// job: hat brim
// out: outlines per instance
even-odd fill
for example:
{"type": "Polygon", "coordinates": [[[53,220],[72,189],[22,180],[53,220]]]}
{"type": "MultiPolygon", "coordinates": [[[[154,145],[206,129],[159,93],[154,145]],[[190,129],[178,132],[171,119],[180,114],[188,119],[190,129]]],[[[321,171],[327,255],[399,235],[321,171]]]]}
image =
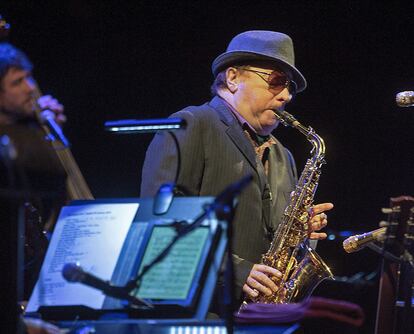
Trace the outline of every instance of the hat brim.
{"type": "Polygon", "coordinates": [[[215,78],[218,73],[227,67],[234,65],[241,62],[252,60],[265,60],[275,62],[276,65],[288,73],[292,76],[292,80],[297,84],[297,92],[301,92],[306,88],[307,84],[306,80],[299,70],[282,59],[269,56],[257,53],[245,51],[230,51],[220,55],[213,61],[212,66],[212,71],[215,78]]]}

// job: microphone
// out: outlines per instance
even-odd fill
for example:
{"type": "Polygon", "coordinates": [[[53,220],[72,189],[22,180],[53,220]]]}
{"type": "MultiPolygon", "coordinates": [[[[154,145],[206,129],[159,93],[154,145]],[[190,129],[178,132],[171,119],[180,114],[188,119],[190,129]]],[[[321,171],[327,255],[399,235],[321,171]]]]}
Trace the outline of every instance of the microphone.
{"type": "Polygon", "coordinates": [[[404,92],[399,92],[396,96],[396,102],[399,107],[409,107],[414,106],[414,91],[402,91],[404,92]]]}
{"type": "Polygon", "coordinates": [[[45,110],[40,113],[40,121],[45,124],[52,135],[56,138],[61,141],[61,142],[65,147],[69,147],[70,145],[68,140],[65,136],[60,126],[56,123],[54,115],[50,110],[45,110]]]}
{"type": "Polygon", "coordinates": [[[359,235],[355,235],[350,237],[343,241],[343,246],[344,250],[348,253],[356,252],[367,246],[367,244],[372,242],[375,241],[382,241],[384,238],[386,230],[386,227],[381,227],[381,228],[365,233],[359,235]]]}
{"type": "Polygon", "coordinates": [[[69,263],[64,265],[62,272],[63,277],[69,282],[74,283],[78,282],[89,286],[102,291],[105,295],[119,299],[126,300],[130,302],[134,305],[144,305],[151,308],[153,307],[151,304],[139,298],[130,295],[125,287],[115,286],[111,285],[110,283],[99,278],[83,270],[82,267],[77,264],[73,263],[69,263]]]}

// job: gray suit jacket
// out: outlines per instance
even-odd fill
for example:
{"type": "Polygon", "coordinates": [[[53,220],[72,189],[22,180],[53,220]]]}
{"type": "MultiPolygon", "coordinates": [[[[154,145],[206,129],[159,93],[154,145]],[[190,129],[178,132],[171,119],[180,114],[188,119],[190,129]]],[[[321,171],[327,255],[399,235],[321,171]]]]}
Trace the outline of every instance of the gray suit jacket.
{"type": "MultiPolygon", "coordinates": [[[[221,98],[215,97],[208,103],[195,107],[188,107],[170,116],[184,118],[187,122],[187,129],[176,132],[181,152],[181,164],[177,184],[185,187],[193,196],[216,196],[230,184],[239,180],[249,173],[253,175],[253,182],[241,193],[233,224],[233,254],[235,265],[236,287],[242,287],[254,263],[259,263],[261,255],[268,250],[272,234],[278,223],[296,182],[296,173],[294,161],[287,149],[279,143],[273,145],[269,154],[269,174],[266,178],[261,162],[257,163],[254,148],[245,135],[238,121],[221,98]]],[[[141,196],[154,196],[162,183],[174,181],[177,165],[177,151],[171,136],[167,133],[156,134],[147,151],[142,173],[141,196]]]]}

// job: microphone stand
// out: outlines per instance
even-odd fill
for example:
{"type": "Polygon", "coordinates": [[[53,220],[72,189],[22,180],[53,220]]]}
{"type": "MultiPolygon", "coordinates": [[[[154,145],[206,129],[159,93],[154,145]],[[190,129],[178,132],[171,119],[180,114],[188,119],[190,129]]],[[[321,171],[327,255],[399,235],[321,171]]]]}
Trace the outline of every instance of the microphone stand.
{"type": "Polygon", "coordinates": [[[226,328],[228,334],[233,334],[234,330],[234,318],[233,314],[235,310],[234,285],[235,276],[234,273],[234,266],[232,257],[233,245],[232,247],[233,224],[232,224],[237,204],[235,206],[233,202],[228,202],[216,210],[216,215],[219,220],[225,220],[227,223],[227,264],[225,268],[224,279],[224,298],[225,318],[226,328]]]}
{"type": "Polygon", "coordinates": [[[251,181],[253,177],[249,174],[237,182],[231,184],[220,194],[216,198],[213,203],[206,206],[203,213],[198,216],[192,224],[184,225],[176,222],[178,233],[169,244],[159,255],[143,268],[141,272],[127,283],[125,287],[129,292],[139,287],[144,276],[155,264],[160,262],[167,256],[171,249],[178,240],[186,235],[200,226],[202,222],[214,212],[218,220],[225,220],[227,223],[227,264],[225,272],[225,293],[224,297],[225,307],[225,316],[227,333],[232,334],[234,322],[233,313],[235,309],[234,302],[234,290],[233,292],[234,273],[232,255],[232,223],[236,209],[235,200],[240,193],[251,181]]]}
{"type": "MultiPolygon", "coordinates": [[[[180,239],[194,230],[201,225],[202,222],[214,212],[220,208],[221,203],[217,203],[215,201],[211,204],[206,206],[203,213],[196,217],[193,223],[187,224],[184,222],[175,222],[171,225],[175,225],[176,231],[177,229],[177,234],[163,251],[148,264],[142,270],[136,277],[132,279],[127,283],[126,288],[130,291],[139,287],[142,279],[149,270],[156,264],[162,261],[169,253],[171,249],[176,243],[180,239]]],[[[228,211],[228,209],[223,208],[222,211],[228,211]]]]}
{"type": "Polygon", "coordinates": [[[382,247],[379,246],[372,242],[369,243],[365,246],[383,257],[385,259],[396,263],[400,263],[403,261],[400,258],[387,251],[382,247]]]}
{"type": "MultiPolygon", "coordinates": [[[[91,278],[96,282],[92,286],[102,291],[106,295],[115,298],[128,301],[130,307],[144,305],[153,309],[153,305],[137,297],[131,296],[130,292],[140,286],[142,279],[149,270],[155,265],[163,260],[169,253],[177,241],[201,225],[201,223],[215,211],[221,204],[214,202],[207,206],[202,214],[198,216],[192,224],[187,224],[184,222],[173,222],[178,233],[162,252],[149,263],[143,269],[136,277],[131,279],[125,286],[114,286],[107,282],[103,282],[96,277],[91,278]]],[[[71,282],[79,282],[89,285],[79,277],[85,274],[81,268],[74,264],[67,264],[63,269],[62,273],[65,279],[71,282]]],[[[222,209],[223,212],[228,211],[227,207],[222,209]]]]}

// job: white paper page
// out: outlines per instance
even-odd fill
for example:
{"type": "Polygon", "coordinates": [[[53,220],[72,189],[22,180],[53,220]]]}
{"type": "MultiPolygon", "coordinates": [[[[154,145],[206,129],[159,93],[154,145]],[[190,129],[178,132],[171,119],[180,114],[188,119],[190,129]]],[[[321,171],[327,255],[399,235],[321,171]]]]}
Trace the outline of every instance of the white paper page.
{"type": "Polygon", "coordinates": [[[62,276],[62,269],[65,264],[78,262],[83,269],[104,280],[110,280],[114,270],[124,242],[131,224],[138,208],[139,203],[119,203],[115,204],[93,204],[74,206],[67,206],[62,209],[49,246],[47,252],[38,281],[31,296],[27,308],[27,312],[34,312],[41,306],[83,305],[98,309],[102,307],[105,295],[100,291],[79,283],[69,283],[62,276]]]}

